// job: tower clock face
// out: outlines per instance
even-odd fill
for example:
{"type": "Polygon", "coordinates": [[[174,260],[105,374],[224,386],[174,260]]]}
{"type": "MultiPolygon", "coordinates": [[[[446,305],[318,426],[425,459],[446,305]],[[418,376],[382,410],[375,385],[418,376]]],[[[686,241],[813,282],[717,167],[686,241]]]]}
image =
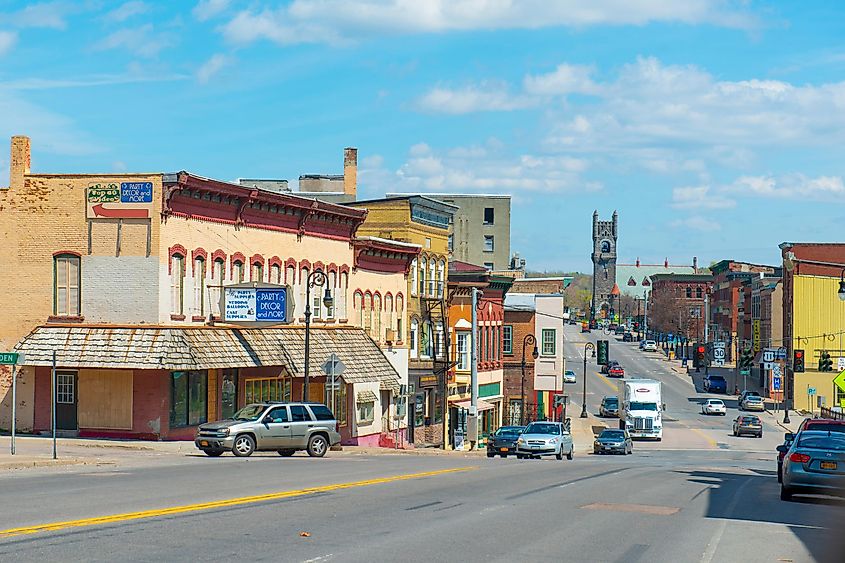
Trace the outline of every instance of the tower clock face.
{"type": "Polygon", "coordinates": [[[607,240],[602,240],[600,244],[600,252],[603,253],[610,253],[611,251],[611,242],[607,240]]]}

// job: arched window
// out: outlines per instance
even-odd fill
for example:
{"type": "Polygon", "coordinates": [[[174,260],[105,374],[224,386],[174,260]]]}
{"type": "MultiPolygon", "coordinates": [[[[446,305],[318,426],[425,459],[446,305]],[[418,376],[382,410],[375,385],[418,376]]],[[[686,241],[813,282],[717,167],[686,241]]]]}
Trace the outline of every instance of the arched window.
{"type": "Polygon", "coordinates": [[[197,256],[194,261],[193,270],[194,292],[194,314],[197,316],[205,316],[205,278],[206,274],[205,267],[205,260],[202,256],[197,256]]]}
{"type": "Polygon", "coordinates": [[[233,262],[233,267],[232,280],[236,283],[244,283],[244,263],[238,259],[233,262]]]}
{"type": "Polygon", "coordinates": [[[173,254],[171,257],[171,313],[175,315],[184,315],[184,288],[185,266],[185,256],[178,254],[173,254]]]}
{"type": "Polygon", "coordinates": [[[333,271],[328,274],[328,288],[330,289],[333,300],[332,306],[326,309],[326,319],[334,319],[336,310],[338,305],[338,298],[339,292],[337,288],[337,273],[333,271]]]}
{"type": "MultiPolygon", "coordinates": [[[[384,299],[384,312],[386,320],[385,328],[395,331],[394,313],[393,306],[393,297],[389,292],[384,299]]],[[[398,335],[394,335],[394,339],[398,339],[398,335]]]]}
{"type": "Polygon", "coordinates": [[[431,296],[436,296],[436,269],[437,265],[435,260],[431,258],[429,265],[428,288],[427,294],[431,296]]]}
{"type": "Polygon", "coordinates": [[[419,276],[419,285],[418,292],[421,296],[425,295],[426,285],[426,281],[427,263],[426,258],[422,257],[420,261],[419,276]]]}
{"type": "Polygon", "coordinates": [[[687,298],[691,298],[692,296],[692,289],[691,287],[687,287],[686,290],[686,296],[687,298]]]}
{"type": "Polygon", "coordinates": [[[363,317],[363,327],[368,334],[372,337],[372,326],[373,320],[372,316],[373,312],[372,310],[373,308],[372,295],[368,292],[364,294],[363,317]]]}
{"type": "Polygon", "coordinates": [[[437,297],[442,299],[444,294],[444,290],[446,279],[446,264],[445,260],[440,260],[438,268],[438,278],[437,297]]]}
{"type": "Polygon", "coordinates": [[[289,285],[292,288],[296,286],[296,268],[292,265],[288,265],[285,269],[285,283],[289,285]]]}
{"type": "Polygon", "coordinates": [[[255,261],[252,265],[251,272],[251,276],[250,280],[254,282],[264,282],[264,268],[263,263],[255,261]]]}
{"type": "Polygon", "coordinates": [[[376,294],[373,298],[373,316],[374,338],[378,343],[384,339],[384,334],[382,331],[382,324],[381,320],[382,314],[382,303],[380,294],[376,294]]]}
{"type": "Polygon", "coordinates": [[[696,298],[701,299],[702,297],[702,289],[700,286],[696,288],[696,298]]]}
{"type": "Polygon", "coordinates": [[[353,309],[356,316],[355,319],[359,327],[363,327],[363,295],[360,291],[356,291],[353,298],[353,309]]]}
{"type": "Polygon", "coordinates": [[[307,299],[307,295],[306,286],[308,282],[309,268],[305,267],[300,269],[299,280],[299,302],[302,303],[302,313],[304,316],[305,307],[307,299]]]}
{"type": "Polygon", "coordinates": [[[398,294],[396,297],[396,323],[397,341],[404,341],[403,327],[404,311],[404,298],[402,294],[398,294]]]}
{"type": "Polygon", "coordinates": [[[79,316],[81,309],[80,283],[81,279],[80,257],[72,254],[61,254],[54,257],[54,300],[53,313],[57,316],[79,316]]]}
{"type": "Polygon", "coordinates": [[[281,267],[277,264],[272,264],[270,268],[270,283],[281,284],[281,267]]]}
{"type": "Polygon", "coordinates": [[[436,358],[443,359],[444,349],[444,327],[442,322],[437,322],[436,327],[435,348],[434,353],[436,358]]]}
{"type": "Polygon", "coordinates": [[[417,259],[414,259],[411,265],[410,273],[411,275],[411,294],[416,296],[417,292],[417,283],[418,278],[417,263],[417,259]]]}
{"type": "Polygon", "coordinates": [[[418,327],[418,323],[417,319],[412,319],[410,323],[409,344],[410,356],[413,358],[417,358],[418,354],[418,344],[417,339],[418,327]]]}
{"type": "Polygon", "coordinates": [[[432,334],[432,327],[430,322],[426,320],[422,325],[422,330],[420,336],[420,356],[424,358],[430,358],[432,353],[432,344],[431,340],[432,334]]]}
{"type": "Polygon", "coordinates": [[[347,308],[348,278],[348,272],[341,272],[339,277],[338,288],[336,295],[336,306],[338,313],[340,319],[348,319],[347,308]]]}

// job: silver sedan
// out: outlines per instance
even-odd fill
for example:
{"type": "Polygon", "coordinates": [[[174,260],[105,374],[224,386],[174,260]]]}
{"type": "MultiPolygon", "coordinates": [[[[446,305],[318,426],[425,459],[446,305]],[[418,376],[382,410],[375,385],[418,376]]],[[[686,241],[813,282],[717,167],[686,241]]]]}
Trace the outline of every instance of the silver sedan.
{"type": "Polygon", "coordinates": [[[539,458],[543,456],[554,455],[559,461],[565,455],[570,461],[573,457],[573,443],[571,435],[560,422],[531,422],[516,441],[516,454],[518,459],[531,458],[539,458]]]}

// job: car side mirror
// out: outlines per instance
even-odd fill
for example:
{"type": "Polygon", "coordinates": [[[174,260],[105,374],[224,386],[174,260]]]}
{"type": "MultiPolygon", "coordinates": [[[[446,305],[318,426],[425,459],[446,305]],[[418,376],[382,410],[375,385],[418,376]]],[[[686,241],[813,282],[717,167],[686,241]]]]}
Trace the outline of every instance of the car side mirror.
{"type": "Polygon", "coordinates": [[[790,432],[786,432],[784,435],[785,442],[786,441],[793,441],[794,439],[794,433],[790,432]]]}
{"type": "Polygon", "coordinates": [[[780,453],[784,453],[784,454],[788,451],[788,447],[784,445],[779,445],[776,447],[776,451],[777,451],[780,453]]]}
{"type": "Polygon", "coordinates": [[[269,415],[264,417],[263,422],[265,425],[273,422],[273,418],[269,415]]]}

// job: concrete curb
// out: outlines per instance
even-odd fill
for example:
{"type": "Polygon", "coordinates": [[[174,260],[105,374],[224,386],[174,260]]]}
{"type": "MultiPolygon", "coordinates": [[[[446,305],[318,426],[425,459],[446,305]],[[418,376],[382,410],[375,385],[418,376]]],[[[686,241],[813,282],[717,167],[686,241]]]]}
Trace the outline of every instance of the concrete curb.
{"type": "MultiPolygon", "coordinates": [[[[55,460],[51,459],[30,459],[18,461],[0,461],[0,471],[5,470],[18,470],[45,467],[57,467],[77,465],[91,465],[92,461],[77,459],[59,459],[55,460]]],[[[94,464],[99,463],[95,461],[94,464]]]]}

